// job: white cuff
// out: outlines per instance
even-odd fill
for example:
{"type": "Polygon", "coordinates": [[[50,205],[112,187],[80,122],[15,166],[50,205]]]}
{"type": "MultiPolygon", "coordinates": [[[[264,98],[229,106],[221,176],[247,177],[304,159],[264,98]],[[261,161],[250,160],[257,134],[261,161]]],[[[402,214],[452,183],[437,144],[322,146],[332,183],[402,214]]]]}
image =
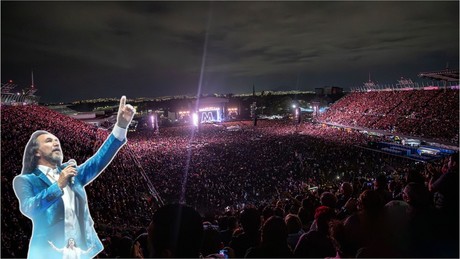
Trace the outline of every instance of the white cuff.
{"type": "Polygon", "coordinates": [[[127,137],[127,129],[122,128],[116,125],[115,125],[112,131],[112,133],[116,139],[117,138],[120,141],[122,141],[126,139],[127,137]]]}

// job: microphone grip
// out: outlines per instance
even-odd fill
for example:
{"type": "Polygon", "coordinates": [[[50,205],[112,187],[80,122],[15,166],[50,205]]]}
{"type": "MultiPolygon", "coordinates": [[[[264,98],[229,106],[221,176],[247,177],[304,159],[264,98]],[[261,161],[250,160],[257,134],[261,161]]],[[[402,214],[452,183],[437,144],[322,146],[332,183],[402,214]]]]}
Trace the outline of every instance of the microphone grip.
{"type": "MultiPolygon", "coordinates": [[[[63,165],[67,166],[71,166],[76,168],[77,164],[76,160],[74,159],[70,159],[63,165]]],[[[69,182],[69,183],[71,186],[74,185],[75,181],[74,177],[70,177],[69,182]]]]}

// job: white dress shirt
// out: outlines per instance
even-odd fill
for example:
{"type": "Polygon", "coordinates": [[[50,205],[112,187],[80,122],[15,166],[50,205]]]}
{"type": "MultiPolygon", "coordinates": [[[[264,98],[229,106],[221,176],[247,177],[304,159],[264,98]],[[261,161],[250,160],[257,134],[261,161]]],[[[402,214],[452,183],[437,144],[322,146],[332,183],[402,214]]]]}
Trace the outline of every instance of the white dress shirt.
{"type": "MultiPolygon", "coordinates": [[[[75,203],[75,194],[73,190],[68,185],[62,189],[63,193],[62,198],[64,205],[64,213],[65,235],[65,241],[70,238],[74,238],[77,242],[81,241],[81,237],[80,228],[75,209],[76,208],[75,203]]],[[[55,183],[59,179],[59,175],[56,169],[53,169],[47,166],[42,165],[38,165],[39,170],[43,172],[52,183],[55,183]]]]}

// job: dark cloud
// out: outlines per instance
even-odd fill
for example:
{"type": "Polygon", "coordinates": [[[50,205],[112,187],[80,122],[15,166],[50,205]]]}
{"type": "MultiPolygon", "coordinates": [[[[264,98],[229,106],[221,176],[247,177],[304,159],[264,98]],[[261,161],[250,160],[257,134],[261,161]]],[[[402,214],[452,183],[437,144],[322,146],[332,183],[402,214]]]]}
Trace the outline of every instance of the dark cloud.
{"type": "Polygon", "coordinates": [[[309,90],[315,87],[333,84],[347,88],[366,81],[369,71],[376,75],[380,82],[394,83],[400,76],[415,78],[418,72],[443,68],[448,61],[451,67],[458,67],[459,25],[458,2],[269,2],[154,2],[2,2],[2,82],[11,79],[28,86],[30,69],[34,70],[36,84],[43,101],[67,101],[125,94],[132,97],[184,94],[196,94],[201,72],[203,75],[202,92],[237,93],[252,91],[252,83],[259,89],[309,90]],[[202,73],[201,69],[203,59],[206,63],[202,73]],[[208,48],[204,51],[206,36],[208,48]]]}

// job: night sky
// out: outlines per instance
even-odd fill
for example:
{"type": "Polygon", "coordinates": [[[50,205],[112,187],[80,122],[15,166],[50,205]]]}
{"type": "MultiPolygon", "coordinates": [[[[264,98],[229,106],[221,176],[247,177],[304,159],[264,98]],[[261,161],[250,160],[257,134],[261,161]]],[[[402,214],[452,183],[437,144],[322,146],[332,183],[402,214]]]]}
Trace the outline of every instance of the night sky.
{"type": "Polygon", "coordinates": [[[183,94],[196,95],[204,62],[201,93],[250,93],[254,84],[257,90],[312,90],[317,87],[334,85],[347,88],[362,85],[370,73],[373,80],[383,84],[394,84],[401,76],[422,82],[416,75],[420,72],[445,69],[447,62],[451,68],[459,68],[459,2],[261,2],[27,2],[7,2],[1,1],[1,81],[13,80],[20,86],[30,86],[30,70],[34,71],[35,84],[42,102],[60,102],[126,95],[130,98],[141,97],[154,97],[183,94]]]}

